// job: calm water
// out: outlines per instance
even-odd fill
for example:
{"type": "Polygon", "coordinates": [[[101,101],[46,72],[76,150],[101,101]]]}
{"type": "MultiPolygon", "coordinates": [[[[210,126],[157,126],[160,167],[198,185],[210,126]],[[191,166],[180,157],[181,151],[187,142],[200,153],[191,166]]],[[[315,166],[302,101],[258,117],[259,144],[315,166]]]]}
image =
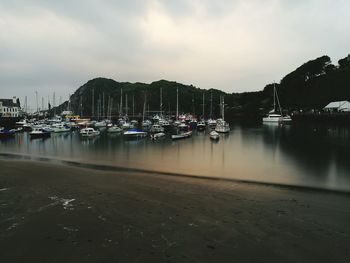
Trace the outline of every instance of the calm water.
{"type": "Polygon", "coordinates": [[[207,176],[229,178],[294,185],[309,186],[350,191],[350,129],[319,126],[291,125],[281,126],[260,124],[253,126],[233,126],[230,133],[224,136],[217,142],[212,142],[206,132],[195,132],[192,138],[178,141],[172,141],[168,138],[154,142],[148,138],[136,141],[127,141],[120,135],[112,135],[103,133],[98,138],[90,139],[81,139],[78,133],[64,134],[52,134],[51,138],[31,140],[27,133],[17,134],[15,138],[0,142],[0,152],[28,154],[32,155],[59,158],[93,163],[140,168],[144,169],[207,176]]]}

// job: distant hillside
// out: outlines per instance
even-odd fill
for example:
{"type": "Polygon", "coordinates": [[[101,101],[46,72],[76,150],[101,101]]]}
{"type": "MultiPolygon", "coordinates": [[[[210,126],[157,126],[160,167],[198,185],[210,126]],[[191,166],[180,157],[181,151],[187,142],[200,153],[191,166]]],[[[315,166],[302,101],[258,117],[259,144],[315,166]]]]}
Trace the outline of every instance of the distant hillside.
{"type": "MultiPolygon", "coordinates": [[[[205,117],[209,116],[211,103],[210,99],[212,94],[213,115],[219,118],[219,101],[220,95],[225,95],[226,113],[227,117],[242,116],[260,116],[271,109],[273,98],[273,84],[269,84],[261,91],[228,94],[219,90],[213,89],[206,90],[172,81],[163,80],[152,82],[151,84],[122,82],[104,78],[97,78],[89,81],[78,89],[71,97],[71,107],[77,114],[81,112],[80,102],[82,98],[82,108],[83,116],[92,116],[92,94],[94,90],[94,110],[96,116],[98,100],[103,100],[103,93],[105,97],[105,111],[107,111],[108,97],[113,98],[113,115],[119,114],[119,108],[121,89],[123,90],[123,112],[125,112],[125,95],[128,95],[128,113],[132,115],[132,102],[134,96],[135,114],[142,114],[145,93],[147,98],[147,109],[154,111],[160,111],[160,88],[162,88],[163,98],[163,111],[175,113],[176,107],[176,89],[179,89],[179,112],[191,112],[202,116],[202,97],[204,92],[205,100],[205,117]]],[[[283,108],[289,111],[301,109],[305,110],[322,108],[331,101],[342,100],[350,100],[350,55],[338,61],[338,65],[333,65],[328,56],[323,56],[307,62],[288,74],[276,85],[281,103],[283,108]]],[[[67,109],[68,101],[56,108],[57,112],[67,109]]]]}
{"type": "MultiPolygon", "coordinates": [[[[150,84],[140,83],[118,82],[111,79],[101,78],[97,78],[89,81],[78,89],[71,97],[71,108],[75,113],[80,113],[81,109],[80,104],[80,100],[82,100],[82,108],[83,116],[92,116],[92,95],[94,92],[94,112],[96,117],[98,101],[100,99],[103,106],[103,93],[105,98],[105,111],[107,111],[109,97],[113,99],[112,115],[119,114],[121,90],[123,95],[123,114],[126,110],[126,94],[128,99],[128,114],[131,115],[133,110],[132,103],[134,98],[134,109],[135,115],[142,114],[145,97],[147,102],[146,109],[152,112],[160,111],[160,88],[162,88],[162,110],[167,113],[176,111],[176,93],[177,87],[179,94],[179,112],[192,112],[198,115],[202,115],[202,97],[204,92],[205,100],[205,114],[209,116],[210,108],[210,104],[211,94],[213,97],[213,113],[217,116],[219,109],[220,94],[225,94],[226,102],[232,101],[233,95],[225,93],[221,91],[212,89],[210,90],[199,89],[191,85],[185,85],[175,82],[163,80],[157,81],[150,84]]],[[[68,108],[68,102],[66,102],[57,108],[59,112],[68,108]]]]}

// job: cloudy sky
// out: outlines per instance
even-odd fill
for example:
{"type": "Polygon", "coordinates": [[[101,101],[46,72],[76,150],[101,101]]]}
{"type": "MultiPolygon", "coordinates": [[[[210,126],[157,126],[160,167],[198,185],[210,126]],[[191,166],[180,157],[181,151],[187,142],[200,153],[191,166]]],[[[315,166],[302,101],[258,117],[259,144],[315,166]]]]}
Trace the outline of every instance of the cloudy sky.
{"type": "Polygon", "coordinates": [[[56,103],[61,96],[63,101],[80,86],[90,79],[96,77],[112,78],[118,81],[143,82],[147,83],[161,79],[173,80],[203,88],[216,88],[231,92],[260,90],[268,83],[274,80],[279,81],[283,76],[303,63],[309,60],[325,54],[329,55],[335,63],[350,52],[350,1],[346,0],[165,0],[76,0],[72,1],[64,0],[0,0],[0,97],[25,96],[33,103],[35,99],[35,91],[46,99],[56,91],[56,103]]]}

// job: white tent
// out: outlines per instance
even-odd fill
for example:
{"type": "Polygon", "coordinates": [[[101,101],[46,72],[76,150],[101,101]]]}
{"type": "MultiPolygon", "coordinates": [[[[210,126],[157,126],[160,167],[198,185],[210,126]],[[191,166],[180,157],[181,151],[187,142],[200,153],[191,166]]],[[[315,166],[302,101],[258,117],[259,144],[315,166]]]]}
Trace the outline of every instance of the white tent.
{"type": "Polygon", "coordinates": [[[336,102],[332,102],[328,104],[328,105],[324,107],[324,110],[329,110],[341,112],[350,112],[350,102],[348,101],[338,101],[336,102]]]}

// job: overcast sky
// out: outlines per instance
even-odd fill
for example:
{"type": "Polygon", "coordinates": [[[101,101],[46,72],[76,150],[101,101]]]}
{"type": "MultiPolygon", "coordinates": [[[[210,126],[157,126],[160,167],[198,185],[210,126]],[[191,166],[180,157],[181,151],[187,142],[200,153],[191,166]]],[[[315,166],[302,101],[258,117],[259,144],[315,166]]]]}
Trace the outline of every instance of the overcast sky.
{"type": "Polygon", "coordinates": [[[204,88],[215,88],[230,92],[261,90],[268,83],[274,80],[278,81],[286,74],[305,62],[325,54],[330,56],[334,64],[350,52],[350,1],[346,0],[168,0],[108,0],[35,0],[0,0],[0,98],[17,96],[23,99],[26,94],[32,104],[35,99],[35,91],[46,99],[56,91],[56,105],[60,97],[64,100],[79,87],[90,79],[97,77],[113,78],[118,81],[143,82],[148,83],[161,79],[167,79],[204,88]]]}

